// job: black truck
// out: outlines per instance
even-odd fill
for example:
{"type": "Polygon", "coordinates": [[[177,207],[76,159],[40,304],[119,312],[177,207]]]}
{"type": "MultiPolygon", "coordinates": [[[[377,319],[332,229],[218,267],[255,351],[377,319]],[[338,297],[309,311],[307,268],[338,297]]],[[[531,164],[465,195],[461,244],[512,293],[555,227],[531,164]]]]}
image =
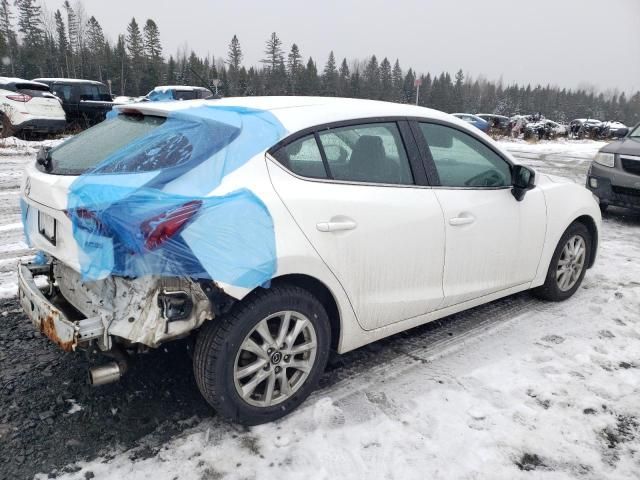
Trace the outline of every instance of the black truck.
{"type": "Polygon", "coordinates": [[[68,128],[87,128],[103,121],[113,106],[112,98],[106,85],[98,81],[64,78],[39,78],[33,80],[42,83],[47,84],[54,95],[61,99],[63,108],[66,114],[68,128]]]}

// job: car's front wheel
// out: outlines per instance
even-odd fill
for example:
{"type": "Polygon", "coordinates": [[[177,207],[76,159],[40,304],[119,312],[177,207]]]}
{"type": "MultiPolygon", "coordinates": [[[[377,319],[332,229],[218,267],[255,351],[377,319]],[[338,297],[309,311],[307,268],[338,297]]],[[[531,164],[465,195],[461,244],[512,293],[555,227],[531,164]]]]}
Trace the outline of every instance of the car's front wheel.
{"type": "Polygon", "coordinates": [[[561,301],[571,297],[580,286],[586,272],[591,254],[592,238],[586,226],[581,223],[573,223],[564,233],[559,242],[550,263],[545,283],[531,292],[540,298],[552,301],[561,301]]]}
{"type": "Polygon", "coordinates": [[[227,315],[209,322],[199,334],[194,354],[194,372],[199,389],[207,401],[220,414],[238,423],[246,425],[255,425],[275,420],[285,415],[300,405],[315,388],[326,365],[330,346],[330,326],[326,311],[320,302],[307,291],[297,287],[280,285],[254,292],[242,301],[227,315]]]}

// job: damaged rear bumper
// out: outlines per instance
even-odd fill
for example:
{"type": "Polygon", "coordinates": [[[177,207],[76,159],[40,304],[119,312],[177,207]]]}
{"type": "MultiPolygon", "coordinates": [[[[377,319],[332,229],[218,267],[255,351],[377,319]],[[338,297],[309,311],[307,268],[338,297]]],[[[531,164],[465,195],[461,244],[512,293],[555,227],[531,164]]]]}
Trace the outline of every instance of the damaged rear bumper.
{"type": "Polygon", "coordinates": [[[33,276],[44,275],[50,276],[51,264],[39,265],[21,262],[18,266],[18,277],[19,299],[25,313],[37,329],[66,352],[73,351],[78,347],[95,339],[105,339],[105,330],[103,320],[100,316],[78,320],[71,320],[61,307],[55,305],[53,301],[47,298],[36,284],[33,276]]]}
{"type": "Polygon", "coordinates": [[[114,344],[123,344],[127,347],[136,345],[155,348],[166,342],[186,336],[205,321],[214,318],[218,309],[230,300],[214,283],[196,282],[190,279],[152,276],[136,279],[112,276],[100,281],[84,282],[78,272],[54,259],[48,259],[46,264],[18,263],[19,298],[24,311],[36,328],[66,352],[95,345],[103,352],[111,351],[114,344]],[[35,277],[46,277],[47,282],[43,288],[37,285],[35,277]]]}

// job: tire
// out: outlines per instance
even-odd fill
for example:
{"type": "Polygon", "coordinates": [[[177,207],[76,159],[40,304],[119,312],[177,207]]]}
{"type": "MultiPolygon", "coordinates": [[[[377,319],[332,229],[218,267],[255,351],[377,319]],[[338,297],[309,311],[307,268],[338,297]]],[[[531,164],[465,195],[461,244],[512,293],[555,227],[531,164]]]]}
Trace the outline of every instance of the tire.
{"type": "Polygon", "coordinates": [[[3,138],[7,138],[13,136],[16,132],[11,122],[5,115],[0,115],[0,130],[1,128],[0,137],[3,138]]]}
{"type": "Polygon", "coordinates": [[[586,227],[580,223],[572,223],[562,236],[556,248],[549,267],[545,281],[543,285],[532,290],[532,293],[539,298],[550,301],[562,301],[567,299],[573,295],[580,286],[586,272],[591,253],[592,243],[591,235],[586,227]],[[582,253],[577,255],[575,262],[568,261],[567,265],[574,265],[574,271],[565,269],[565,275],[558,271],[562,267],[561,262],[573,257],[573,255],[568,256],[569,252],[564,250],[568,247],[568,243],[576,238],[581,239],[582,243],[574,243],[574,246],[578,245],[582,245],[583,249],[582,253]],[[582,258],[579,273],[577,270],[577,266],[580,262],[580,257],[582,258]],[[568,282],[563,284],[563,280],[567,279],[566,274],[570,277],[568,282]]]}
{"type": "Polygon", "coordinates": [[[238,304],[225,316],[207,323],[198,336],[194,353],[194,374],[200,391],[207,402],[221,415],[237,423],[250,426],[273,421],[284,416],[299,406],[316,387],[327,363],[331,341],[330,323],[324,307],[315,297],[305,290],[295,286],[280,285],[265,289],[256,290],[238,304]],[[301,353],[292,353],[291,348],[306,349],[301,353]],[[296,337],[292,338],[298,325],[303,325],[296,337]],[[264,326],[272,342],[265,341],[264,326]],[[290,313],[288,324],[285,319],[286,311],[290,313]],[[282,337],[284,345],[275,346],[282,337]],[[248,390],[244,397],[240,394],[243,389],[248,390]],[[314,337],[316,346],[312,349],[314,337]]]}

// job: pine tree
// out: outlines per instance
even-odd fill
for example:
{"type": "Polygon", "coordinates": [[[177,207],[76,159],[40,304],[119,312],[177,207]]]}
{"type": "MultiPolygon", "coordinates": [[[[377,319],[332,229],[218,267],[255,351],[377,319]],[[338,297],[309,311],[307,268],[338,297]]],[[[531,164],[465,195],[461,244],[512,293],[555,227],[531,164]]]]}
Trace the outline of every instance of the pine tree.
{"type": "Polygon", "coordinates": [[[266,42],[265,49],[265,56],[261,61],[265,66],[265,86],[268,95],[272,95],[285,94],[287,89],[286,86],[287,81],[286,74],[286,68],[284,62],[284,56],[282,48],[282,42],[274,31],[266,42]]]}
{"type": "Polygon", "coordinates": [[[21,76],[28,78],[42,74],[44,36],[43,27],[41,19],[41,7],[37,4],[35,0],[16,0],[16,5],[18,9],[18,23],[19,31],[22,35],[22,41],[23,45],[21,59],[21,63],[22,71],[20,72],[21,76]]]}
{"type": "Polygon", "coordinates": [[[105,37],[101,26],[94,16],[92,16],[88,19],[86,32],[87,34],[88,70],[91,75],[101,81],[103,80],[104,59],[103,55],[105,46],[105,37]]]}
{"type": "Polygon", "coordinates": [[[133,17],[127,28],[126,47],[128,52],[131,65],[131,70],[130,74],[131,82],[131,88],[134,95],[139,95],[143,93],[142,86],[142,72],[144,72],[144,45],[142,36],[138,24],[133,17]]]}
{"type": "Polygon", "coordinates": [[[462,112],[466,111],[466,108],[464,94],[464,74],[461,68],[455,75],[455,83],[453,89],[453,96],[450,109],[458,112],[462,112]]]}
{"type": "Polygon", "coordinates": [[[228,86],[225,86],[228,95],[234,96],[238,95],[243,91],[240,87],[240,70],[242,63],[243,56],[239,40],[236,35],[234,35],[229,45],[227,58],[226,62],[228,66],[228,71],[227,80],[228,86]]]}
{"type": "Polygon", "coordinates": [[[302,58],[298,46],[294,43],[292,46],[287,58],[287,70],[289,81],[289,90],[292,95],[295,95],[299,93],[299,87],[302,80],[302,75],[304,71],[304,66],[302,63],[302,58]]]}
{"type": "Polygon", "coordinates": [[[319,79],[316,65],[311,56],[308,60],[303,75],[303,80],[301,86],[301,90],[300,94],[305,95],[318,95],[320,92],[320,81],[319,79]]]}
{"type": "Polygon", "coordinates": [[[264,50],[265,56],[261,61],[262,63],[266,65],[267,70],[275,71],[283,60],[282,42],[274,31],[266,42],[265,51],[264,50]]]}
{"type": "Polygon", "coordinates": [[[114,49],[112,61],[113,63],[113,71],[116,72],[114,87],[115,90],[120,92],[120,95],[125,95],[125,92],[132,93],[128,91],[129,87],[129,59],[127,55],[126,40],[124,35],[119,35],[117,41],[116,46],[114,49]]]}
{"type": "Polygon", "coordinates": [[[10,71],[11,75],[15,75],[15,62],[18,46],[17,37],[12,24],[13,15],[10,9],[9,0],[0,0],[0,33],[3,43],[3,52],[2,50],[3,65],[2,70],[10,71]],[[3,59],[7,59],[9,64],[7,69],[6,60],[3,59]]]}
{"type": "Polygon", "coordinates": [[[152,19],[147,19],[147,20],[143,29],[144,38],[143,39],[144,51],[148,60],[152,62],[157,62],[162,60],[162,48],[158,26],[152,19]]]}
{"type": "Polygon", "coordinates": [[[403,80],[403,86],[402,91],[403,99],[402,103],[415,103],[415,81],[416,77],[412,69],[410,67],[403,80]]]}
{"type": "Polygon", "coordinates": [[[393,101],[402,103],[405,102],[405,97],[403,91],[404,79],[403,72],[400,66],[399,60],[396,58],[392,72],[392,89],[393,93],[391,97],[393,101]]]}
{"type": "Polygon", "coordinates": [[[379,98],[383,100],[392,101],[393,99],[393,79],[390,61],[385,57],[380,64],[380,82],[381,88],[379,98]]]}
{"type": "Polygon", "coordinates": [[[56,27],[59,69],[62,77],[70,75],[69,66],[69,44],[65,25],[60,10],[56,10],[54,17],[56,27]]]}
{"type": "Polygon", "coordinates": [[[347,61],[344,57],[339,70],[338,87],[338,95],[342,97],[348,97],[350,89],[349,86],[350,76],[350,72],[347,61]]]}
{"type": "Polygon", "coordinates": [[[329,55],[328,60],[324,68],[322,81],[323,85],[323,95],[330,96],[336,96],[338,93],[339,84],[338,86],[338,71],[336,65],[335,57],[332,50],[329,55]]]}
{"type": "Polygon", "coordinates": [[[378,99],[380,95],[380,72],[378,62],[376,56],[373,55],[365,67],[363,74],[365,85],[365,97],[371,99],[378,99]]]}
{"type": "Polygon", "coordinates": [[[143,47],[147,68],[143,77],[142,86],[144,92],[150,90],[161,83],[163,66],[162,49],[159,30],[157,24],[151,19],[147,19],[143,31],[143,47]]]}
{"type": "Polygon", "coordinates": [[[63,7],[67,14],[67,28],[69,41],[68,42],[68,49],[70,60],[72,73],[69,74],[76,77],[76,56],[79,55],[78,26],[78,20],[76,15],[68,0],[64,0],[63,7]]]}

